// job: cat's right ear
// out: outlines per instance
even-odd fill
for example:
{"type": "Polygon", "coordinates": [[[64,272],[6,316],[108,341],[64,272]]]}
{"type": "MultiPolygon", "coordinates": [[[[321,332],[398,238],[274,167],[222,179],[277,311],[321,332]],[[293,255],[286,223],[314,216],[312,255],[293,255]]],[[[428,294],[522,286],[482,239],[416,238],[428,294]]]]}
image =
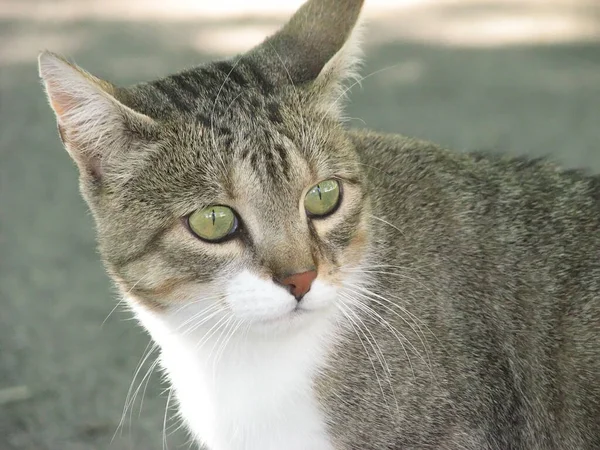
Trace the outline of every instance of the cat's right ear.
{"type": "Polygon", "coordinates": [[[39,73],[44,85],[51,106],[55,113],[60,137],[67,150],[80,169],[82,176],[89,176],[100,181],[111,160],[121,152],[127,152],[138,136],[147,136],[155,126],[154,120],[133,110],[120,102],[114,97],[115,87],[111,84],[97,78],[59,56],[49,52],[43,52],[38,57],[39,73]]]}
{"type": "Polygon", "coordinates": [[[343,83],[348,79],[357,78],[356,69],[359,62],[360,47],[359,42],[360,32],[356,30],[364,0],[307,0],[282,28],[248,53],[248,57],[262,70],[263,74],[275,85],[291,83],[296,86],[310,86],[317,95],[318,102],[328,111],[338,114],[336,104],[343,92],[343,83]]]}

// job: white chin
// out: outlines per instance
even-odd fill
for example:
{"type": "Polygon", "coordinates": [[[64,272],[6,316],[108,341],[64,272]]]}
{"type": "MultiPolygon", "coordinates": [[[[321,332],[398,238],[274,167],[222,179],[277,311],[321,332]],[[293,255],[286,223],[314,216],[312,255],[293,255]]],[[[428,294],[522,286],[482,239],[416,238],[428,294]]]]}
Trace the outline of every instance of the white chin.
{"type": "Polygon", "coordinates": [[[335,301],[337,290],[333,287],[317,279],[313,283],[310,290],[299,303],[288,291],[270,280],[263,279],[244,269],[228,281],[226,288],[227,301],[235,317],[250,324],[250,330],[262,332],[286,331],[300,329],[326,315],[335,301]]]}

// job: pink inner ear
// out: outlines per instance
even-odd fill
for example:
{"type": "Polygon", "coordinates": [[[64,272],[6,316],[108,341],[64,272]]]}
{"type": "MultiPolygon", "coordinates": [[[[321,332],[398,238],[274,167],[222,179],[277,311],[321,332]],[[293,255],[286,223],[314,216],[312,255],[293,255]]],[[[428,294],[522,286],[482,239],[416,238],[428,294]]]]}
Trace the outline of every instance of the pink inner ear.
{"type": "Polygon", "coordinates": [[[59,120],[76,106],[76,102],[71,94],[61,91],[60,87],[56,85],[56,83],[51,80],[46,80],[47,86],[47,90],[51,105],[59,119],[59,120]]]}
{"type": "Polygon", "coordinates": [[[95,154],[83,151],[78,151],[77,149],[73,149],[70,147],[77,145],[69,139],[68,133],[59,122],[57,126],[60,138],[70,155],[77,163],[81,170],[85,171],[88,174],[95,180],[100,180],[103,175],[101,158],[95,154]]]}
{"type": "Polygon", "coordinates": [[[48,53],[42,53],[40,57],[40,74],[44,81],[49,101],[56,114],[60,136],[66,149],[78,166],[82,176],[98,180],[105,177],[110,154],[120,152],[136,137],[124,132],[124,128],[135,122],[136,126],[149,128],[154,125],[152,119],[128,108],[114,97],[115,88],[109,83],[98,79],[60,58],[48,53]]]}
{"type": "Polygon", "coordinates": [[[59,118],[64,116],[65,113],[73,107],[66,99],[67,96],[63,94],[54,94],[50,96],[50,102],[52,107],[59,118]],[[57,98],[58,97],[65,97],[65,99],[57,98]]]}

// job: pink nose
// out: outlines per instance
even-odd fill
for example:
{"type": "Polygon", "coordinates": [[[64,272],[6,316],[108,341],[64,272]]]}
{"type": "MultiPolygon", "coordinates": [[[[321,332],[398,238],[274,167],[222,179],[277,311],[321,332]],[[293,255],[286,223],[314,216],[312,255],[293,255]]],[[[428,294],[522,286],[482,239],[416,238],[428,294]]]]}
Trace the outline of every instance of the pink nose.
{"type": "Polygon", "coordinates": [[[290,290],[291,294],[295,296],[298,301],[309,291],[312,283],[317,276],[317,272],[314,270],[294,274],[283,279],[279,281],[280,284],[286,287],[290,290]]]}

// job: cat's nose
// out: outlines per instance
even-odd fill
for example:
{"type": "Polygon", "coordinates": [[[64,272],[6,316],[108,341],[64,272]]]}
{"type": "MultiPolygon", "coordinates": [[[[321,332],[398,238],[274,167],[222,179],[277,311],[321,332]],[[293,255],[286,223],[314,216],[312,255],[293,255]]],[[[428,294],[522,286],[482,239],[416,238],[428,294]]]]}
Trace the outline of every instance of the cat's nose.
{"type": "Polygon", "coordinates": [[[310,290],[312,282],[316,279],[317,275],[317,270],[310,270],[304,272],[296,273],[276,281],[280,284],[289,289],[290,293],[295,296],[296,300],[300,301],[305,294],[310,290]]]}

